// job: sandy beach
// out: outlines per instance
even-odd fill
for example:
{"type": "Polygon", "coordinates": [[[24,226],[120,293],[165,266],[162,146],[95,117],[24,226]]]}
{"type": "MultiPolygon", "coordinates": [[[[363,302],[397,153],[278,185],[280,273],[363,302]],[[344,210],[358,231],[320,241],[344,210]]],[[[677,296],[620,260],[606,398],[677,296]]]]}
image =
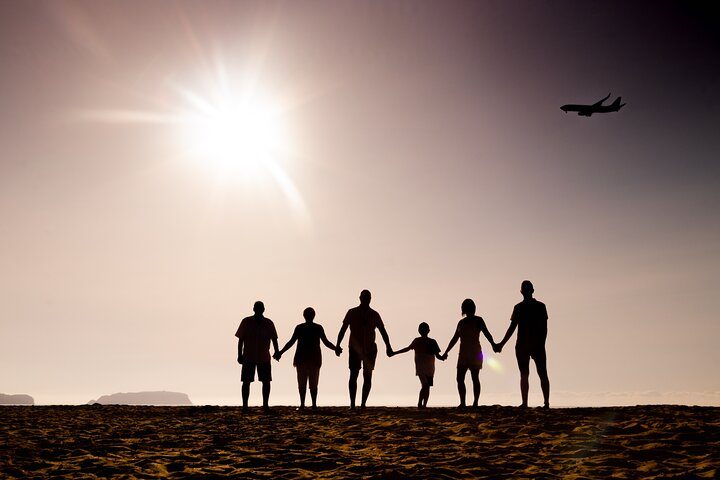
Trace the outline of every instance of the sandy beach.
{"type": "Polygon", "coordinates": [[[343,407],[322,408],[317,411],[299,411],[292,407],[277,407],[268,415],[255,408],[245,415],[236,407],[208,407],[53,406],[49,407],[0,407],[0,434],[4,444],[0,452],[0,477],[21,479],[60,476],[75,478],[133,478],[137,477],[194,478],[201,476],[227,476],[237,478],[555,478],[717,478],[720,468],[720,408],[669,406],[553,409],[549,411],[496,406],[464,411],[447,408],[373,408],[352,412],[343,407]]]}

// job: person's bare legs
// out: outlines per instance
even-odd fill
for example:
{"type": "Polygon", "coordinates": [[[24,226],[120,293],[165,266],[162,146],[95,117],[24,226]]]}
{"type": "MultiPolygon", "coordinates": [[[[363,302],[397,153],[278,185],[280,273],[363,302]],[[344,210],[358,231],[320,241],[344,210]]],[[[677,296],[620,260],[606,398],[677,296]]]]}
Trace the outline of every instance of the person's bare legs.
{"type": "Polygon", "coordinates": [[[466,405],[466,387],[463,379],[462,381],[458,380],[457,385],[458,392],[460,400],[460,407],[465,407],[466,405]]]}
{"type": "Polygon", "coordinates": [[[527,407],[528,405],[529,379],[529,374],[525,373],[525,374],[521,373],[520,385],[522,402],[521,407],[527,407]]]}
{"type": "Polygon", "coordinates": [[[305,409],[306,388],[308,379],[304,374],[299,365],[296,369],[298,388],[299,395],[300,399],[300,409],[305,409]]]}
{"type": "Polygon", "coordinates": [[[305,407],[306,390],[306,386],[304,385],[300,386],[299,384],[298,391],[299,389],[300,403],[300,409],[304,409],[305,407]]]}
{"type": "Polygon", "coordinates": [[[318,389],[316,388],[310,388],[310,392],[312,404],[312,408],[315,409],[317,408],[317,399],[318,389]]]}
{"type": "Polygon", "coordinates": [[[543,393],[544,401],[544,408],[549,408],[550,385],[547,370],[546,357],[545,352],[541,352],[543,353],[537,355],[535,359],[535,364],[538,375],[540,379],[541,388],[543,393]]]}
{"type": "Polygon", "coordinates": [[[464,408],[466,405],[466,392],[465,379],[465,375],[468,369],[460,367],[457,371],[457,375],[456,379],[457,383],[457,388],[460,400],[459,408],[464,408]]]}
{"type": "Polygon", "coordinates": [[[357,389],[357,381],[359,374],[359,370],[350,370],[350,376],[348,385],[350,398],[350,406],[353,410],[355,408],[355,404],[357,389]]]}
{"type": "Polygon", "coordinates": [[[529,377],[529,362],[530,356],[522,351],[518,351],[516,348],[516,357],[520,373],[520,386],[522,402],[520,407],[524,408],[528,406],[529,377]]]}
{"type": "Polygon", "coordinates": [[[250,386],[251,382],[245,381],[243,382],[242,383],[242,394],[243,410],[246,411],[248,410],[248,403],[250,391],[250,386]]]}
{"type": "Polygon", "coordinates": [[[372,387],[372,377],[373,371],[364,367],[363,370],[363,378],[362,395],[361,408],[366,408],[366,402],[372,387]]]}
{"type": "Polygon", "coordinates": [[[470,369],[470,373],[473,385],[473,402],[472,406],[477,408],[481,389],[479,377],[479,369],[470,369]]]}
{"type": "Polygon", "coordinates": [[[426,408],[428,403],[430,386],[425,381],[421,379],[421,388],[419,396],[419,400],[418,407],[422,408],[426,408]]]}
{"type": "Polygon", "coordinates": [[[269,381],[263,381],[262,384],[263,407],[264,411],[268,411],[269,409],[269,398],[271,387],[271,382],[269,381]]]}

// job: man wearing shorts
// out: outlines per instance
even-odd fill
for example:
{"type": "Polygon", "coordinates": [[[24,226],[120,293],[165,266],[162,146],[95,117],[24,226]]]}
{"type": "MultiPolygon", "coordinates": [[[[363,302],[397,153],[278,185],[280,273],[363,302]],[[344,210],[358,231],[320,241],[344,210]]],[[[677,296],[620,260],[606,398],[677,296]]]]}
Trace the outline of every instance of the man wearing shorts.
{"type": "Polygon", "coordinates": [[[265,308],[262,302],[256,301],[253,308],[254,315],[243,319],[240,324],[235,335],[238,339],[238,361],[242,366],[241,380],[242,384],[242,390],[243,410],[247,412],[250,389],[250,384],[254,381],[256,370],[258,379],[262,384],[263,410],[269,411],[268,401],[270,392],[271,370],[270,344],[272,341],[276,355],[278,351],[277,333],[273,321],[263,316],[265,308]]]}
{"type": "Polygon", "coordinates": [[[303,311],[304,323],[297,325],[291,338],[283,348],[273,357],[278,359],[297,342],[298,343],[292,365],[296,367],[301,410],[305,408],[306,389],[309,384],[313,410],[317,408],[317,398],[320,368],[322,364],[322,357],[320,345],[321,341],[328,348],[338,353],[337,349],[327,338],[322,326],[313,322],[316,314],[312,307],[308,307],[303,311]]]}
{"type": "Polygon", "coordinates": [[[529,368],[530,358],[534,360],[536,368],[540,381],[544,399],[544,408],[549,408],[549,401],[550,387],[547,370],[545,344],[547,336],[547,324],[548,316],[545,304],[533,298],[534,288],[530,281],[524,280],[521,286],[521,293],[523,297],[523,301],[515,305],[511,318],[511,323],[505,336],[495,350],[499,352],[512,335],[517,327],[518,332],[515,350],[521,378],[520,382],[522,401],[521,407],[526,408],[528,404],[529,376],[529,368]]]}
{"type": "Polygon", "coordinates": [[[375,329],[379,330],[385,344],[388,357],[392,351],[389,338],[380,315],[370,307],[371,293],[367,290],[363,290],[360,295],[360,305],[349,310],[346,315],[336,343],[336,348],[340,348],[341,343],[348,328],[350,329],[349,350],[349,367],[350,371],[349,390],[351,408],[355,409],[355,402],[359,372],[362,367],[363,381],[361,408],[365,408],[372,384],[372,375],[378,351],[375,341],[375,329]]]}

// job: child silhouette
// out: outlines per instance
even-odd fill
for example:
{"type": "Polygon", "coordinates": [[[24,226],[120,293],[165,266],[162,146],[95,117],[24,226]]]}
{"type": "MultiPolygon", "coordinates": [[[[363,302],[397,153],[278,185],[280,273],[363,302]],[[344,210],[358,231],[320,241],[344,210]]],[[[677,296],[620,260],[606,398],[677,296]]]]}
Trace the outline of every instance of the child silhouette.
{"type": "Polygon", "coordinates": [[[430,388],[433,384],[433,379],[435,368],[435,359],[444,360],[440,353],[440,349],[438,343],[433,339],[428,337],[430,329],[427,323],[423,322],[419,325],[418,330],[420,337],[415,338],[409,346],[397,351],[391,352],[391,356],[408,352],[414,349],[415,355],[416,376],[418,376],[421,384],[421,388],[418,400],[418,408],[426,408],[429,397],[430,388]]]}

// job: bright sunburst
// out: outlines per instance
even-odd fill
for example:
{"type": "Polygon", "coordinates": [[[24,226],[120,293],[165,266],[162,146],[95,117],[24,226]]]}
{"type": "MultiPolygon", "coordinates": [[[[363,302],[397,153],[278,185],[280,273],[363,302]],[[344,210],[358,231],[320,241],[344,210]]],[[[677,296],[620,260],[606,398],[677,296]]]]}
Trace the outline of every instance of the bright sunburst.
{"type": "Polygon", "coordinates": [[[256,91],[243,93],[240,97],[228,92],[220,92],[216,101],[212,103],[184,90],[183,95],[192,107],[181,115],[185,129],[184,134],[188,141],[188,147],[192,156],[218,174],[224,177],[237,175],[246,177],[255,176],[264,171],[271,173],[287,150],[287,139],[281,111],[267,96],[256,91]]]}
{"type": "Polygon", "coordinates": [[[268,179],[279,187],[295,211],[305,217],[304,203],[297,188],[282,166],[290,155],[290,148],[285,120],[285,110],[272,96],[258,88],[257,82],[231,81],[223,68],[219,68],[211,88],[205,91],[192,90],[175,86],[168,87],[177,96],[172,108],[155,110],[96,110],[86,113],[83,117],[98,121],[117,123],[152,123],[167,124],[173,127],[180,152],[223,184],[236,185],[240,184],[259,186],[268,179]]]}

